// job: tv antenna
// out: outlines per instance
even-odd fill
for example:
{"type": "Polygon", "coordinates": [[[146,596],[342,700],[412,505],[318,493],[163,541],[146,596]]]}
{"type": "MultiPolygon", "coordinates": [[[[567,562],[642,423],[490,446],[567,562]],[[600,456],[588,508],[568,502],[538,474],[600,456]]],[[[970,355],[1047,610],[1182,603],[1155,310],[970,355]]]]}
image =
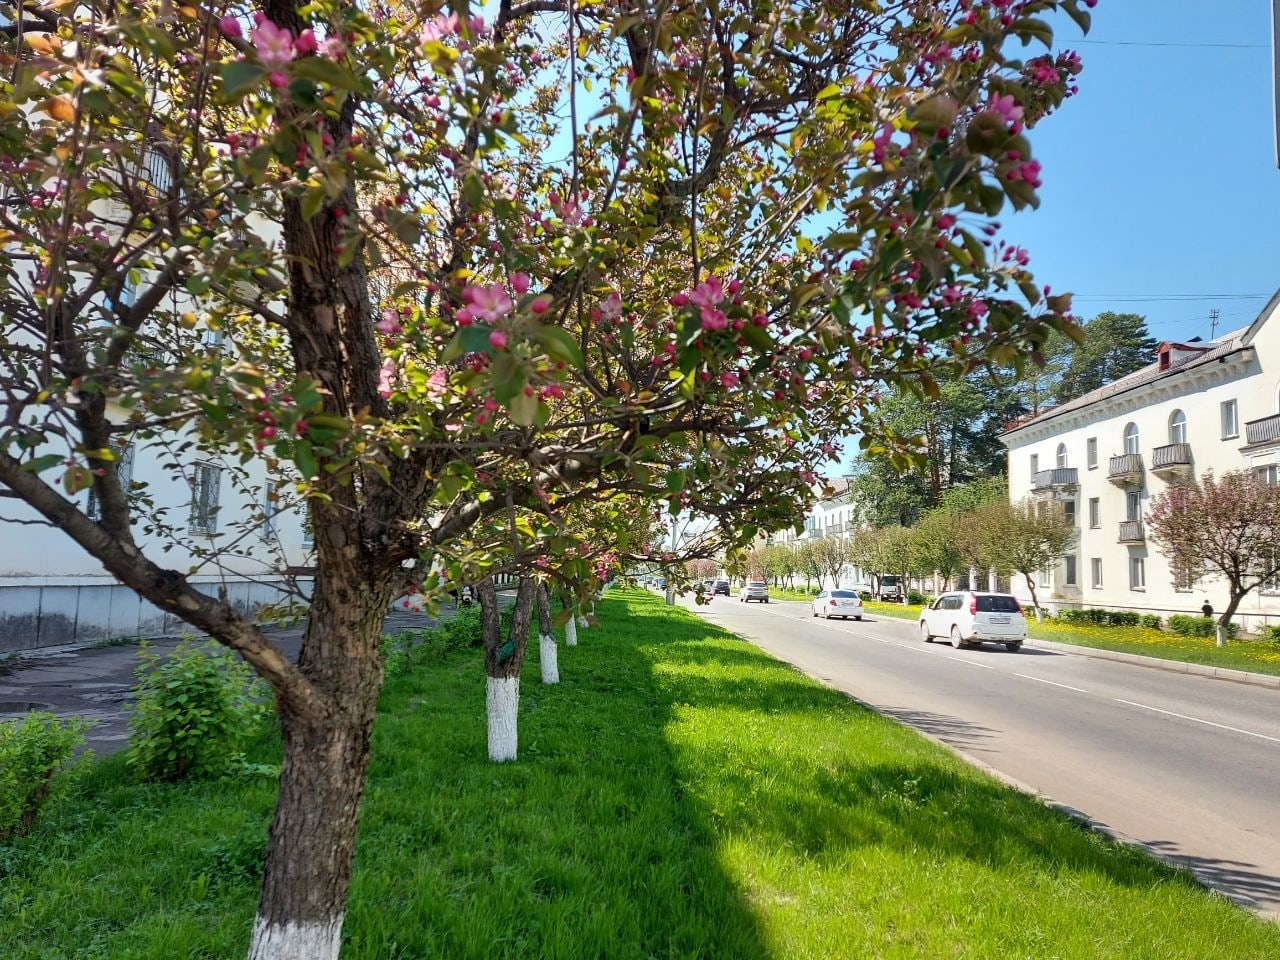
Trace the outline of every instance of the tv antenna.
{"type": "Polygon", "coordinates": [[[1219,316],[1219,311],[1216,307],[1209,310],[1209,317],[1211,325],[1211,340],[1216,339],[1216,328],[1218,324],[1219,316]]]}

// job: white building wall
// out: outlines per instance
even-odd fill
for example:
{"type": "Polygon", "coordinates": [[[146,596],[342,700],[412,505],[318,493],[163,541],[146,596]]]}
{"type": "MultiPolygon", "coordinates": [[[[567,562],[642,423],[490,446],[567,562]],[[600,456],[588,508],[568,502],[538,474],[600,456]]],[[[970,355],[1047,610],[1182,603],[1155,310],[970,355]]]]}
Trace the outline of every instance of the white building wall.
{"type": "MultiPolygon", "coordinates": [[[[1280,319],[1275,299],[1251,328],[1236,335],[1242,350],[1117,392],[1102,388],[1075,409],[1057,416],[1052,411],[1007,433],[1009,492],[1013,502],[1032,495],[1032,469],[1047,470],[1059,465],[1059,448],[1065,448],[1066,466],[1078,470],[1078,490],[1057,492],[1061,502],[1074,504],[1077,530],[1075,584],[1068,583],[1065,560],[1048,573],[1048,586],[1036,589],[1040,600],[1051,608],[1088,607],[1134,610],[1167,616],[1171,613],[1198,614],[1206,598],[1219,611],[1227,605],[1226,583],[1205,579],[1188,590],[1175,588],[1173,572],[1157,546],[1147,539],[1128,545],[1118,542],[1121,522],[1128,519],[1126,497],[1131,488],[1139,495],[1139,517],[1145,517],[1151,498],[1164,490],[1171,480],[1152,471],[1152,450],[1174,442],[1170,426],[1178,411],[1184,416],[1195,476],[1280,463],[1280,442],[1247,444],[1247,423],[1280,414],[1280,319]],[[1143,466],[1140,485],[1125,488],[1108,481],[1111,458],[1125,453],[1125,429],[1134,425],[1143,466]],[[1238,433],[1223,434],[1223,403],[1236,403],[1238,433]],[[1131,560],[1143,560],[1145,583],[1132,583],[1131,560]],[[1090,500],[1097,499],[1099,523],[1091,527],[1090,500]],[[1093,561],[1101,563],[1101,585],[1094,584],[1093,561]],[[1089,463],[1090,439],[1096,441],[1096,464],[1089,463]]],[[[1280,622],[1280,594],[1253,592],[1244,599],[1237,618],[1245,631],[1280,622]]],[[[1013,589],[1021,599],[1031,599],[1023,577],[1014,577],[1013,589]]]]}

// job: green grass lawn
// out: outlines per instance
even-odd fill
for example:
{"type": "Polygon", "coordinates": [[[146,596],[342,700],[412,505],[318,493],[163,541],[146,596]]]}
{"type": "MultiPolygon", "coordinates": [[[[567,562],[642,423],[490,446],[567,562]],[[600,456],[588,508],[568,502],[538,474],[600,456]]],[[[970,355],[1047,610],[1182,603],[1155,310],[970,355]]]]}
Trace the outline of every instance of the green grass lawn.
{"type": "MultiPolygon", "coordinates": [[[[1272,641],[1242,639],[1229,641],[1225,648],[1218,648],[1212,638],[1183,637],[1167,631],[1140,627],[1115,627],[1050,620],[1038,623],[1029,615],[1028,630],[1030,638],[1053,641],[1160,658],[1275,675],[1280,675],[1280,644],[1272,641]]],[[[869,602],[865,604],[867,612],[918,622],[921,607],[869,602]]]]}
{"type": "MultiPolygon", "coordinates": [[[[583,632],[579,648],[561,650],[562,685],[542,687],[535,661],[526,670],[521,707],[521,755],[517,763],[494,767],[485,760],[483,675],[477,653],[460,653],[390,682],[382,700],[343,954],[344,960],[411,958],[724,958],[728,960],[835,958],[1096,960],[1100,958],[1261,960],[1280,956],[1280,929],[1202,891],[1184,875],[1103,839],[974,770],[940,747],[817,684],[758,650],[646,591],[613,591],[596,605],[603,625],[583,632]]],[[[232,781],[184,787],[131,785],[120,757],[102,762],[33,834],[0,851],[0,950],[6,960],[81,958],[233,958],[244,954],[255,908],[257,872],[274,791],[270,781],[232,781]]],[[[253,752],[262,761],[277,755],[273,739],[264,736],[253,752]]]]}

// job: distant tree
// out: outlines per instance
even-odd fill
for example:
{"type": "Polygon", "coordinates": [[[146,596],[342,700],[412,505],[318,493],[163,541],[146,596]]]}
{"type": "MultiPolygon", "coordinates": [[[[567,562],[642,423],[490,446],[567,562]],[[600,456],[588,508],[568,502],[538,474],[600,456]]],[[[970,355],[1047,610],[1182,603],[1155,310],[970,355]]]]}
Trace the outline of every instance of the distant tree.
{"type": "Polygon", "coordinates": [[[852,542],[840,536],[828,536],[814,542],[813,547],[816,558],[824,574],[830,581],[833,588],[840,587],[841,574],[852,560],[852,542]]]}
{"type": "Polygon", "coordinates": [[[1228,584],[1228,603],[1217,620],[1216,642],[1219,647],[1226,645],[1228,626],[1242,599],[1251,591],[1280,578],[1280,487],[1266,485],[1248,471],[1229,471],[1216,480],[1211,472],[1204,474],[1198,482],[1171,486],[1152,499],[1146,518],[1149,536],[1167,554],[1177,587],[1190,585],[1208,576],[1221,577],[1228,584]]]}
{"type": "Polygon", "coordinates": [[[806,588],[812,580],[816,580],[820,586],[825,568],[821,553],[817,547],[818,540],[807,539],[798,546],[795,552],[796,561],[798,570],[806,576],[806,588]]]}
{"type": "Polygon", "coordinates": [[[1141,368],[1152,362],[1157,341],[1149,334],[1143,315],[1105,311],[1083,325],[1083,338],[1071,352],[1071,358],[1057,386],[1056,401],[1063,403],[1099,388],[1141,368]]]}
{"type": "Polygon", "coordinates": [[[981,506],[970,515],[970,526],[977,533],[976,546],[978,564],[1006,576],[1020,571],[1025,579],[1038,620],[1043,617],[1038,601],[1034,573],[1051,567],[1070,551],[1074,540],[1075,531],[1056,503],[1027,499],[1015,504],[1004,501],[993,501],[981,506]]]}

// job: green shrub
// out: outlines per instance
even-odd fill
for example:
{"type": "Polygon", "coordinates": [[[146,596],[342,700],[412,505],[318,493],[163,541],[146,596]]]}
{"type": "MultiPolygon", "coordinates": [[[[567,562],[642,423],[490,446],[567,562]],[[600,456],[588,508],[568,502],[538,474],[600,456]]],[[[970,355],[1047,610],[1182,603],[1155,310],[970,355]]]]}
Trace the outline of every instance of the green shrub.
{"type": "MultiPolygon", "coordinates": [[[[480,614],[477,607],[460,609],[455,615],[432,628],[403,631],[382,637],[382,651],[385,676],[390,678],[404,675],[416,665],[441,660],[457,650],[483,647],[483,638],[480,614]]],[[[509,627],[510,616],[506,616],[503,629],[509,627]]]]}
{"type": "Polygon", "coordinates": [[[212,650],[187,638],[169,656],[162,658],[144,646],[137,671],[136,704],[130,723],[132,735],[127,761],[144,780],[172,782],[191,777],[213,777],[242,772],[245,762],[240,747],[267,711],[264,684],[256,681],[249,666],[229,653],[212,650]]]}
{"type": "MultiPolygon", "coordinates": [[[[1216,637],[1217,620],[1208,617],[1180,614],[1173,614],[1168,619],[1168,629],[1172,632],[1181,636],[1201,638],[1216,637]]],[[[1240,627],[1234,623],[1228,623],[1227,628],[1227,634],[1230,639],[1236,639],[1240,627]]]]}
{"type": "Polygon", "coordinates": [[[929,598],[922,592],[917,590],[909,590],[907,593],[907,605],[923,605],[929,602],[929,598]]]}
{"type": "Polygon", "coordinates": [[[0,842],[29,831],[39,811],[67,781],[67,768],[73,753],[83,742],[88,723],[82,717],[60,718],[46,712],[32,712],[23,719],[0,723],[0,842]]]}
{"type": "Polygon", "coordinates": [[[1142,625],[1151,630],[1164,630],[1164,621],[1157,615],[1153,613],[1144,613],[1142,616],[1142,625]]]}
{"type": "Polygon", "coordinates": [[[1272,642],[1280,643],[1280,625],[1262,628],[1261,639],[1272,642]]]}
{"type": "MultiPolygon", "coordinates": [[[[1062,609],[1059,614],[1059,619],[1068,622],[1080,622],[1103,626],[1128,627],[1138,626],[1142,621],[1142,617],[1139,613],[1132,611],[1122,611],[1091,608],[1082,609],[1062,609]]],[[[1154,618],[1158,623],[1159,617],[1154,618]]]]}

